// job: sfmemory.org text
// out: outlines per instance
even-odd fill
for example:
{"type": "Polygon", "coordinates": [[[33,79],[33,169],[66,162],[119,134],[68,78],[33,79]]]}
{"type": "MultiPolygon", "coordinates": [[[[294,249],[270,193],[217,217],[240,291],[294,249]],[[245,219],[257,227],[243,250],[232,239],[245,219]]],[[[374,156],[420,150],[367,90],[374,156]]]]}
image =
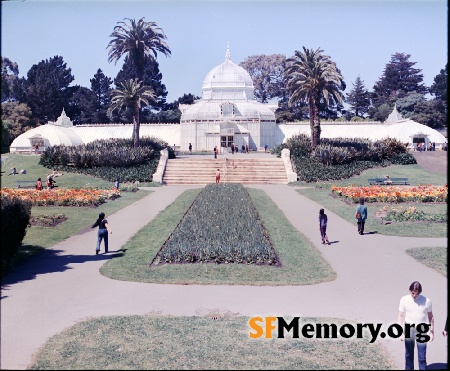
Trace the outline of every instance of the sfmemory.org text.
{"type": "Polygon", "coordinates": [[[285,338],[285,332],[289,333],[292,332],[292,338],[298,338],[301,336],[305,338],[328,339],[347,338],[363,338],[363,330],[367,328],[371,337],[370,343],[375,342],[379,337],[384,338],[387,336],[391,338],[398,338],[403,335],[407,338],[411,337],[412,330],[413,328],[417,342],[422,343],[428,342],[431,338],[427,334],[430,328],[430,325],[423,323],[415,325],[411,324],[407,324],[403,327],[398,324],[392,324],[387,327],[386,332],[381,332],[382,324],[366,323],[349,324],[335,325],[337,324],[303,323],[300,322],[300,317],[295,317],[291,320],[287,321],[282,317],[253,317],[248,322],[251,329],[250,334],[250,338],[258,338],[262,337],[269,338],[273,338],[273,331],[276,330],[275,338],[285,338]]]}

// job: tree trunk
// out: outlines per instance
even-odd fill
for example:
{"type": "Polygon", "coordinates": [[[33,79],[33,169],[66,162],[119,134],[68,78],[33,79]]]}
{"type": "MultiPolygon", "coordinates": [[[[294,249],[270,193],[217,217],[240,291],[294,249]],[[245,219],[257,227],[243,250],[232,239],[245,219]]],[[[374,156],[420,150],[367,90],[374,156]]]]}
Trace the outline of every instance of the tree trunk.
{"type": "Polygon", "coordinates": [[[320,133],[321,135],[320,120],[318,110],[318,108],[316,102],[319,102],[313,97],[311,97],[308,103],[309,103],[310,126],[311,134],[311,143],[312,149],[315,149],[320,143],[320,133]]]}
{"type": "Polygon", "coordinates": [[[136,103],[135,108],[134,106],[133,123],[133,146],[136,147],[134,148],[139,147],[139,135],[140,127],[139,108],[139,103],[136,103]]]}

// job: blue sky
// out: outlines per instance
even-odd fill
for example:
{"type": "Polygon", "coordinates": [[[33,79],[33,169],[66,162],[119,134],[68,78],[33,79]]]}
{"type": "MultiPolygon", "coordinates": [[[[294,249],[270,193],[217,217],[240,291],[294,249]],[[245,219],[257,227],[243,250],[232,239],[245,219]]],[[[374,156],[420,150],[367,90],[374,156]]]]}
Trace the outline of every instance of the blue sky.
{"type": "Polygon", "coordinates": [[[396,52],[411,54],[410,61],[418,63],[414,66],[422,70],[425,84],[429,86],[448,60],[447,35],[447,0],[431,0],[376,1],[368,0],[349,1],[339,0],[255,0],[251,1],[203,0],[149,0],[145,1],[125,0],[116,1],[96,0],[85,1],[61,0],[54,1],[32,0],[1,2],[1,55],[18,63],[20,76],[25,76],[31,66],[56,55],[62,56],[75,78],[74,84],[90,87],[90,80],[99,68],[113,80],[121,68],[122,60],[116,64],[107,62],[107,48],[114,26],[125,18],[140,18],[157,23],[165,32],[173,56],[158,55],[158,61],[168,93],[167,101],[172,102],[187,92],[201,96],[202,80],[211,69],[225,60],[226,46],[229,41],[232,62],[239,63],[251,55],[280,53],[289,57],[304,46],[313,49],[320,48],[336,62],[344,77],[349,92],[358,74],[370,91],[381,76],[385,66],[396,52]]]}

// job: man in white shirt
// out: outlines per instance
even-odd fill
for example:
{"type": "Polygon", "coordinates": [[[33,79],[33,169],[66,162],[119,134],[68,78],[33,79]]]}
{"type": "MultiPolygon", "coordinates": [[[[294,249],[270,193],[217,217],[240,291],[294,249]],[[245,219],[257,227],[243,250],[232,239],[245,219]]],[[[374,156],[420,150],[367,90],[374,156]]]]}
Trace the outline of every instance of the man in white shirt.
{"type": "Polygon", "coordinates": [[[427,366],[426,357],[427,341],[433,341],[434,337],[434,319],[432,311],[432,305],[430,299],[422,295],[422,286],[418,281],[414,281],[409,288],[410,294],[402,297],[400,301],[397,323],[404,328],[404,334],[400,339],[405,341],[405,370],[414,370],[414,352],[416,340],[417,340],[418,360],[420,370],[426,370],[427,366]]]}

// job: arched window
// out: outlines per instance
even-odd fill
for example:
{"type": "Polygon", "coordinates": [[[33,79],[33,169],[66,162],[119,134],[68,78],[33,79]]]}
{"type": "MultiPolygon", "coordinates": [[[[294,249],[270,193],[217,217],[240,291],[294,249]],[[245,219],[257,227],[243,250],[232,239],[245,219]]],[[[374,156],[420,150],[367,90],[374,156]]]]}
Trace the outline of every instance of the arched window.
{"type": "Polygon", "coordinates": [[[221,113],[222,117],[233,117],[235,113],[235,105],[229,102],[228,102],[221,104],[221,113]]]}

